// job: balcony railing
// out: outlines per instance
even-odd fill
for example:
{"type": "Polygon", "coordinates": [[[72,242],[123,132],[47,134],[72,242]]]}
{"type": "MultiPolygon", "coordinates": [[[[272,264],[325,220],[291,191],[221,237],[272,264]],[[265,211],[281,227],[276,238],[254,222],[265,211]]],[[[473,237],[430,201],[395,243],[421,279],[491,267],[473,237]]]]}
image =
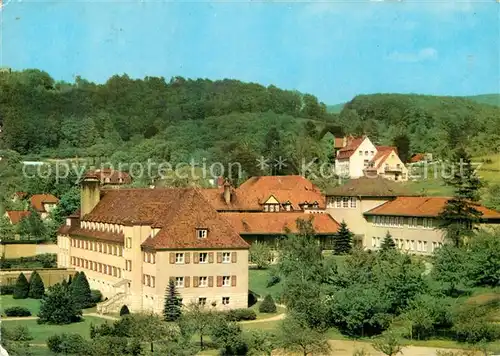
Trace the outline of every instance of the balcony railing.
{"type": "Polygon", "coordinates": [[[387,172],[402,172],[403,167],[399,166],[386,166],[385,168],[384,166],[384,171],[387,172]]]}

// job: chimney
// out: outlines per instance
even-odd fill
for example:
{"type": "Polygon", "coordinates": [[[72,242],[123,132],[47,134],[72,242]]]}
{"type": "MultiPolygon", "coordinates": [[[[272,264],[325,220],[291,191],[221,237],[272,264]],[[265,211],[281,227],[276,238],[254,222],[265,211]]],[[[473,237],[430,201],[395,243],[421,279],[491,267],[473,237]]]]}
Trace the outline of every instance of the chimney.
{"type": "Polygon", "coordinates": [[[226,203],[226,204],[230,204],[231,200],[231,186],[230,182],[226,179],[224,182],[223,186],[224,188],[224,194],[223,192],[224,199],[226,203]]]}
{"type": "Polygon", "coordinates": [[[100,182],[99,178],[95,175],[85,175],[81,182],[81,206],[80,213],[81,219],[87,214],[91,212],[100,201],[100,182]]]}

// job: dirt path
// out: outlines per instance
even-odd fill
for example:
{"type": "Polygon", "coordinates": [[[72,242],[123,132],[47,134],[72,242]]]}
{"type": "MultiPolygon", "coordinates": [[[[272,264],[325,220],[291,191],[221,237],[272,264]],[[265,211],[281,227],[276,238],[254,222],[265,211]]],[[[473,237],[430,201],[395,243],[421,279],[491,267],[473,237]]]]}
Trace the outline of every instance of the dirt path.
{"type": "MultiPolygon", "coordinates": [[[[370,343],[357,341],[343,340],[328,340],[332,348],[332,355],[345,356],[352,356],[354,351],[359,350],[363,350],[367,352],[367,355],[374,356],[381,356],[385,354],[379,352],[375,350],[371,347],[370,343]]],[[[407,356],[436,356],[438,351],[457,351],[459,350],[444,349],[440,348],[424,347],[412,346],[408,346],[403,348],[402,355],[407,356]]]]}
{"type": "Polygon", "coordinates": [[[243,321],[238,322],[241,324],[259,323],[264,322],[283,320],[285,318],[286,314],[284,313],[271,317],[262,319],[243,321]]]}

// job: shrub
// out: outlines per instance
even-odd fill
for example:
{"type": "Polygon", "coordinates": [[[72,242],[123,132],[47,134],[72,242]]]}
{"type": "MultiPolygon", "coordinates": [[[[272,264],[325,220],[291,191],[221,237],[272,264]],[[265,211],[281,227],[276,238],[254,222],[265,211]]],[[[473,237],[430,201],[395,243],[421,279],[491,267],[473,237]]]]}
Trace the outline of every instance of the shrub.
{"type": "Polygon", "coordinates": [[[248,306],[250,307],[256,304],[258,300],[258,295],[255,293],[251,291],[249,291],[248,296],[248,306]]]}
{"type": "Polygon", "coordinates": [[[17,279],[14,289],[13,294],[13,298],[16,299],[23,299],[28,298],[29,292],[29,285],[28,281],[23,273],[20,273],[19,277],[17,279]]]}
{"type": "Polygon", "coordinates": [[[103,296],[100,290],[92,289],[91,290],[91,302],[95,304],[96,304],[102,301],[103,296]]]}
{"type": "Polygon", "coordinates": [[[45,292],[45,287],[43,282],[40,276],[37,271],[33,271],[33,272],[30,277],[29,288],[29,297],[35,299],[41,299],[43,296],[45,292]]]}
{"type": "Polygon", "coordinates": [[[9,317],[20,317],[31,316],[31,314],[30,310],[24,307],[16,306],[12,307],[10,307],[5,309],[5,315],[9,317]]]}
{"type": "Polygon", "coordinates": [[[72,297],[67,288],[60,284],[56,284],[48,289],[40,304],[39,320],[37,321],[40,323],[45,323],[61,325],[62,324],[68,324],[79,320],[82,313],[81,308],[78,307],[72,297]]]}
{"type": "Polygon", "coordinates": [[[264,313],[276,313],[277,309],[276,305],[271,295],[269,293],[264,299],[262,303],[260,304],[259,308],[259,312],[264,313]]]}
{"type": "Polygon", "coordinates": [[[78,355],[82,355],[86,354],[89,348],[88,342],[79,334],[68,334],[64,333],[59,335],[53,335],[47,339],[47,346],[51,352],[58,354],[61,353],[66,355],[71,354],[78,355]]]}
{"type": "Polygon", "coordinates": [[[281,282],[281,278],[278,276],[275,275],[270,277],[267,283],[267,286],[265,287],[269,288],[281,282]]]}
{"type": "Polygon", "coordinates": [[[0,294],[3,295],[9,295],[13,294],[14,290],[14,285],[5,285],[0,287],[0,294]]]}
{"type": "Polygon", "coordinates": [[[225,313],[226,320],[231,321],[253,320],[255,320],[257,316],[256,315],[255,311],[251,309],[239,308],[241,309],[236,309],[230,310],[226,312],[225,313]]]}
{"type": "Polygon", "coordinates": [[[24,342],[33,340],[33,338],[29,331],[27,327],[23,325],[18,325],[13,328],[8,330],[7,331],[6,333],[4,329],[2,329],[2,336],[3,336],[5,340],[14,341],[24,342]]]}
{"type": "Polygon", "coordinates": [[[128,309],[127,305],[123,305],[120,310],[120,311],[119,315],[122,316],[130,314],[129,307],[128,309]]]}

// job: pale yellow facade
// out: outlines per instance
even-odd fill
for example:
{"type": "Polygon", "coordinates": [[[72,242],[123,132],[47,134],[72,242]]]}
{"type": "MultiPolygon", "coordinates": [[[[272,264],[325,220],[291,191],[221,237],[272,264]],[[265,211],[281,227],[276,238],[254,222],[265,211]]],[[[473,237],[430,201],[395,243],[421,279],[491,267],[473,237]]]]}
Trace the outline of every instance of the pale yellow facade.
{"type": "Polygon", "coordinates": [[[386,157],[380,162],[374,163],[377,165],[376,172],[378,175],[382,176],[387,179],[398,181],[408,181],[408,170],[394,150],[386,157]]]}
{"type": "Polygon", "coordinates": [[[367,233],[367,226],[368,222],[363,214],[368,211],[387,202],[387,199],[379,198],[341,197],[327,197],[326,210],[338,223],[345,221],[351,231],[358,235],[363,235],[367,233]]]}
{"type": "Polygon", "coordinates": [[[97,308],[102,312],[116,312],[125,304],[132,311],[153,311],[159,313],[163,311],[165,291],[171,278],[176,282],[176,286],[184,305],[198,303],[213,306],[219,310],[239,308],[246,308],[248,304],[248,249],[221,249],[199,250],[188,249],[172,250],[146,250],[141,245],[145,239],[159,231],[147,226],[123,226],[114,224],[92,223],[83,221],[79,224],[95,224],[96,230],[123,232],[124,241],[108,241],[100,239],[62,235],[58,235],[58,266],[85,272],[91,288],[100,290],[108,300],[97,308]]]}
{"type": "Polygon", "coordinates": [[[388,231],[389,232],[398,248],[409,253],[422,254],[432,254],[436,248],[440,247],[444,242],[444,234],[442,230],[437,229],[437,219],[433,218],[385,216],[367,216],[367,231],[365,241],[367,248],[376,250],[380,248],[382,242],[388,231]]]}
{"type": "Polygon", "coordinates": [[[384,217],[364,216],[365,213],[389,201],[389,198],[375,197],[336,197],[332,196],[327,198],[327,205],[326,210],[333,218],[339,222],[345,221],[350,231],[357,235],[363,248],[375,250],[379,248],[387,232],[391,234],[397,246],[402,250],[417,254],[425,254],[432,253],[436,247],[440,246],[443,242],[443,235],[441,231],[436,229],[436,224],[435,219],[428,219],[413,217],[384,217]]]}

